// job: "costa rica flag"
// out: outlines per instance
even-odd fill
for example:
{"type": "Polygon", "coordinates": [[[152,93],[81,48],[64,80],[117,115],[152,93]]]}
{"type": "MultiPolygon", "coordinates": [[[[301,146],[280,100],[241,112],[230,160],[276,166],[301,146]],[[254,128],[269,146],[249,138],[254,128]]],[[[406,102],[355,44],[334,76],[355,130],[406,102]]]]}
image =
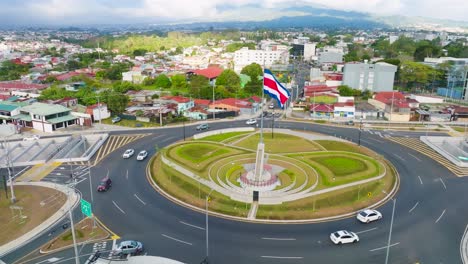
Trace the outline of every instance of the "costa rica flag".
{"type": "Polygon", "coordinates": [[[269,94],[272,98],[276,99],[280,107],[283,108],[285,103],[289,99],[290,95],[289,91],[283,86],[280,83],[271,72],[270,70],[266,69],[264,71],[263,85],[264,93],[269,94]]]}

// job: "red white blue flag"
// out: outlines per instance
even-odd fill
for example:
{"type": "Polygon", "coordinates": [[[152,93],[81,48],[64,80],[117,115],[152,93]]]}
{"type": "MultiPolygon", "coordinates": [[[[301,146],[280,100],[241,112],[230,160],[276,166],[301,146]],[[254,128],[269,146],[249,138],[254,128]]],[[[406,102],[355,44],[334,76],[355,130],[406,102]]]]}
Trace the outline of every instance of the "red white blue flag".
{"type": "Polygon", "coordinates": [[[270,95],[273,98],[277,100],[280,107],[283,108],[285,103],[289,99],[290,95],[289,91],[283,86],[280,83],[268,69],[265,69],[264,72],[263,85],[264,89],[263,87],[265,93],[270,95]]]}

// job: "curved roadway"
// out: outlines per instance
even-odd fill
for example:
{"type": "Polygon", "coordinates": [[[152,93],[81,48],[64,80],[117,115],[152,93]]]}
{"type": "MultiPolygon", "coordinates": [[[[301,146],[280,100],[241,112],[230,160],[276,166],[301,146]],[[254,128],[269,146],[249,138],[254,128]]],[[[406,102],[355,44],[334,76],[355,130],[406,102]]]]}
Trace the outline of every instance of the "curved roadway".
{"type": "MultiPolygon", "coordinates": [[[[362,133],[361,144],[379,153],[394,164],[400,175],[401,181],[399,190],[395,197],[396,203],[389,259],[389,263],[461,263],[460,252],[460,241],[468,221],[466,202],[468,195],[468,182],[466,178],[458,178],[438,163],[415,151],[372,134],[362,133]]],[[[124,148],[147,149],[151,156],[155,154],[155,143],[161,148],[183,138],[183,129],[179,127],[151,130],[151,135],[114,151],[92,169],[94,187],[109,169],[113,184],[112,189],[106,193],[94,193],[94,213],[111,229],[124,239],[135,239],[143,242],[149,255],[157,255],[189,263],[200,263],[206,256],[205,215],[174,204],[155,191],[146,180],[145,169],[149,158],[143,162],[138,162],[135,157],[124,161],[121,157],[124,148]]],[[[379,208],[385,218],[377,222],[366,225],[358,223],[354,218],[325,223],[292,225],[265,225],[231,221],[214,217],[209,217],[209,263],[385,263],[386,252],[393,202],[389,202],[379,208]],[[329,233],[343,228],[359,233],[360,242],[352,245],[335,246],[330,242],[329,233]]],[[[326,126],[292,122],[276,121],[274,126],[316,132],[344,137],[357,142],[358,130],[354,128],[326,126]]],[[[244,126],[244,121],[210,123],[212,130],[229,127],[244,126]]],[[[88,182],[79,185],[85,199],[90,199],[88,182]]],[[[195,133],[195,126],[185,126],[187,138],[195,133]]],[[[271,126],[271,121],[265,121],[265,127],[271,126]]]]}

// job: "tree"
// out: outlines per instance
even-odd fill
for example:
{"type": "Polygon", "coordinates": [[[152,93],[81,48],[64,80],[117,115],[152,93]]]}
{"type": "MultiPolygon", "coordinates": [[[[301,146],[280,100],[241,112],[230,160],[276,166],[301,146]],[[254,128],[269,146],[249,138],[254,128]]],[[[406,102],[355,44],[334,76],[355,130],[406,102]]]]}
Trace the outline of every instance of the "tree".
{"type": "Polygon", "coordinates": [[[355,93],[352,88],[346,85],[341,85],[336,89],[338,89],[340,96],[354,96],[355,93]]]}
{"type": "Polygon", "coordinates": [[[246,47],[249,49],[254,50],[255,48],[255,43],[250,42],[248,43],[232,43],[226,46],[226,52],[234,52],[241,49],[241,48],[246,47]]]}
{"type": "Polygon", "coordinates": [[[192,75],[190,79],[190,95],[197,98],[201,98],[201,90],[208,87],[209,88],[210,87],[209,80],[207,77],[200,75],[192,75]]]}
{"type": "Polygon", "coordinates": [[[261,66],[260,65],[256,63],[253,63],[246,66],[241,70],[241,74],[243,74],[248,75],[251,79],[252,80],[258,78],[258,76],[262,76],[263,75],[263,71],[261,66]]]}
{"type": "Polygon", "coordinates": [[[172,84],[170,79],[164,74],[159,74],[154,80],[154,85],[158,88],[166,88],[164,89],[170,88],[172,84]]]}
{"type": "Polygon", "coordinates": [[[4,61],[1,66],[0,69],[0,81],[13,80],[19,79],[22,75],[28,73],[30,67],[29,65],[19,64],[14,63],[11,61],[4,61]]]}
{"type": "Polygon", "coordinates": [[[54,76],[47,76],[45,80],[44,79],[44,83],[49,83],[47,84],[53,83],[58,81],[58,79],[54,76]]]}
{"type": "Polygon", "coordinates": [[[252,79],[245,85],[244,90],[246,94],[255,95],[259,95],[262,93],[263,85],[263,81],[262,79],[258,79],[258,76],[256,79],[252,79]]]}
{"type": "Polygon", "coordinates": [[[223,86],[229,91],[234,94],[240,87],[240,85],[241,81],[239,76],[233,70],[227,69],[222,72],[216,79],[216,85],[219,86],[223,86]]]}
{"type": "Polygon", "coordinates": [[[449,57],[462,58],[467,58],[468,56],[468,46],[464,45],[463,41],[462,40],[458,40],[454,42],[452,42],[443,48],[447,50],[447,54],[449,57]]]}
{"type": "Polygon", "coordinates": [[[133,52],[133,56],[144,56],[148,51],[145,49],[135,49],[133,52]]]}
{"type": "Polygon", "coordinates": [[[108,95],[107,101],[107,105],[110,111],[115,115],[123,113],[125,110],[129,101],[129,99],[126,95],[113,93],[115,94],[112,94],[108,95]]]}
{"type": "Polygon", "coordinates": [[[183,89],[187,88],[187,83],[185,75],[181,74],[177,74],[171,77],[171,81],[172,83],[171,88],[178,89],[182,88],[183,89]]]}
{"type": "Polygon", "coordinates": [[[71,59],[68,60],[66,65],[68,70],[71,71],[82,68],[82,63],[79,62],[79,61],[71,59]]]}
{"type": "Polygon", "coordinates": [[[406,61],[401,64],[400,71],[400,80],[404,83],[407,88],[411,88],[415,86],[419,88],[420,86],[428,83],[437,73],[436,69],[421,63],[416,62],[406,61]]]}
{"type": "Polygon", "coordinates": [[[144,79],[142,84],[145,86],[151,86],[155,84],[155,79],[150,77],[148,77],[144,79]]]}
{"type": "Polygon", "coordinates": [[[424,58],[429,57],[436,57],[440,56],[441,52],[441,48],[438,46],[432,44],[431,42],[427,41],[419,41],[416,49],[414,53],[414,59],[417,61],[424,61],[424,58]]]}

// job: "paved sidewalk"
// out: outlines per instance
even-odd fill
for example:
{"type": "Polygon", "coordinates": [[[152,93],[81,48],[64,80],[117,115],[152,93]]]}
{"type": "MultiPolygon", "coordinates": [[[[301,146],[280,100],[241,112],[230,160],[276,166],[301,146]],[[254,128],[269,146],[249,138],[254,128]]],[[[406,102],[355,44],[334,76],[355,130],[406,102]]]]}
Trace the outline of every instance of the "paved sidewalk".
{"type": "Polygon", "coordinates": [[[70,207],[74,208],[80,200],[80,195],[70,188],[66,186],[52,183],[44,182],[31,182],[27,183],[19,182],[14,184],[17,185],[38,186],[52,188],[67,194],[67,200],[63,206],[55,213],[45,221],[41,224],[27,233],[20,237],[4,245],[0,246],[0,257],[1,257],[9,253],[26,244],[42,234],[50,227],[63,219],[67,214],[70,208],[70,207]]]}

